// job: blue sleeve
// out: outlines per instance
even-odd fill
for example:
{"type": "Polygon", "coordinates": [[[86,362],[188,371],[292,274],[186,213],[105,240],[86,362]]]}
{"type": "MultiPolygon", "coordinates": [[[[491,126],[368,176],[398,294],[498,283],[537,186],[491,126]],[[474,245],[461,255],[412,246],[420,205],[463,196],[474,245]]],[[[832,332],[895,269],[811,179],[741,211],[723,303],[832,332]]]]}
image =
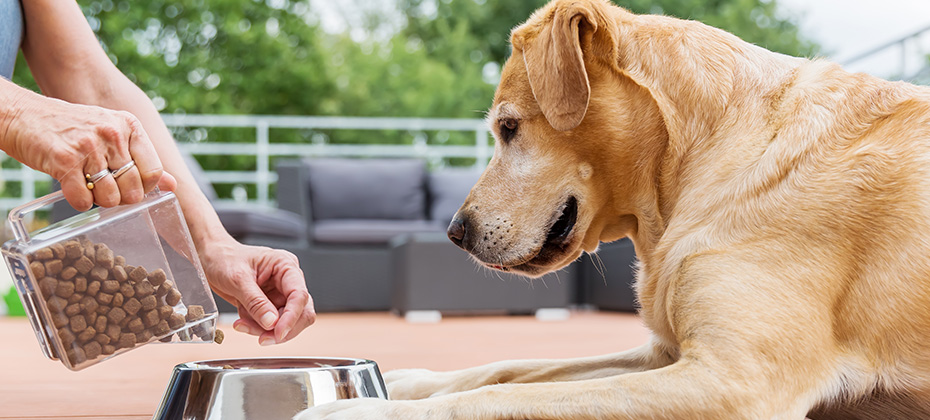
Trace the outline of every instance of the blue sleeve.
{"type": "Polygon", "coordinates": [[[0,0],[0,75],[8,79],[11,78],[15,64],[16,57],[22,41],[23,33],[23,17],[20,2],[20,0],[0,0]]]}

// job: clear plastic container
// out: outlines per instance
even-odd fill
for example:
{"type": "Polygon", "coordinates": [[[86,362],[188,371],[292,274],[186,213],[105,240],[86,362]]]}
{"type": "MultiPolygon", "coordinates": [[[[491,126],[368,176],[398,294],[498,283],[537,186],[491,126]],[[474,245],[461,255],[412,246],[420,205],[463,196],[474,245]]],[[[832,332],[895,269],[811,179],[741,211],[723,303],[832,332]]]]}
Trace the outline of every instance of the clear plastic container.
{"type": "Polygon", "coordinates": [[[175,194],[156,191],[150,193],[138,204],[93,209],[31,233],[26,231],[23,218],[29,213],[63,199],[60,191],[11,210],[8,221],[16,238],[3,244],[2,251],[27,314],[44,354],[50,359],[59,360],[71,370],[79,370],[152,342],[212,342],[214,338],[217,309],[175,194]]]}

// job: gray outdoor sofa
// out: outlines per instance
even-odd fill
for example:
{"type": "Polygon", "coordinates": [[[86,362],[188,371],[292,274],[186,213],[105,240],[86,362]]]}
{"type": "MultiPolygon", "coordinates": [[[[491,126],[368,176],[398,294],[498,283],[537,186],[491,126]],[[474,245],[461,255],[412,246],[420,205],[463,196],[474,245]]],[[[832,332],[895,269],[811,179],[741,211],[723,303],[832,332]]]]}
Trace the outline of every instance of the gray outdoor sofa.
{"type": "Polygon", "coordinates": [[[434,310],[449,313],[470,313],[487,311],[530,312],[540,308],[569,306],[575,296],[575,275],[570,270],[531,284],[520,277],[502,276],[480,267],[445,237],[446,227],[481,174],[473,170],[451,169],[428,171],[424,161],[412,159],[302,159],[277,161],[278,180],[277,199],[280,208],[303,216],[307,224],[308,249],[298,254],[317,308],[322,311],[367,310],[392,310],[402,313],[414,310],[434,310]]]}

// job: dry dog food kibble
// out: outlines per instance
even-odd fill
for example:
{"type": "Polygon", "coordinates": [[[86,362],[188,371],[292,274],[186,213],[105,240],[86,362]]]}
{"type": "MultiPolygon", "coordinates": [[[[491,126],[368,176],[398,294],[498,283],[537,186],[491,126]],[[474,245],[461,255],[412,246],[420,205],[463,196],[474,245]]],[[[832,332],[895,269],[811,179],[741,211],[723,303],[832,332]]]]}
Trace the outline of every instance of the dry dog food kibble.
{"type": "MultiPolygon", "coordinates": [[[[70,280],[78,274],[77,269],[72,266],[70,266],[63,269],[60,273],[60,277],[64,280],[70,280]]],[[[86,290],[86,279],[84,279],[83,285],[86,290]]],[[[77,290],[82,292],[84,290],[77,290]]]]}
{"type": "Polygon", "coordinates": [[[184,297],[161,267],[150,272],[142,266],[128,266],[125,257],[116,254],[107,246],[83,238],[69,240],[40,249],[29,256],[29,269],[38,281],[38,289],[48,310],[71,365],[76,365],[145,343],[157,337],[170,341],[170,333],[205,317],[203,306],[178,307],[184,297]]]}
{"type": "Polygon", "coordinates": [[[160,268],[148,274],[148,279],[153,286],[157,287],[164,283],[167,279],[166,273],[160,268]]]}
{"type": "Polygon", "coordinates": [[[200,305],[189,305],[187,314],[185,318],[189,322],[198,320],[204,317],[204,308],[200,305]]]}
{"type": "Polygon", "coordinates": [[[94,263],[91,259],[86,256],[84,256],[74,262],[73,265],[78,271],[79,273],[84,274],[88,274],[94,267],[94,263]]]}
{"type": "Polygon", "coordinates": [[[165,281],[160,285],[156,291],[156,296],[158,297],[162,297],[166,296],[169,291],[173,289],[173,283],[170,281],[165,281]]]}
{"type": "MultiPolygon", "coordinates": [[[[44,277],[39,282],[39,288],[41,293],[45,296],[52,296],[57,288],[57,283],[59,282],[55,279],[50,277],[44,277]]],[[[43,270],[44,273],[44,267],[43,270]]]]}
{"type": "Polygon", "coordinates": [[[172,313],[167,319],[168,324],[171,329],[176,329],[181,327],[185,325],[185,320],[184,316],[177,313],[172,313]]]}
{"type": "Polygon", "coordinates": [[[116,265],[111,271],[114,279],[121,283],[125,282],[129,277],[125,270],[122,266],[116,265]]]}
{"type": "Polygon", "coordinates": [[[171,306],[176,306],[180,302],[182,297],[180,292],[176,289],[171,289],[164,298],[166,303],[171,306]]]}
{"type": "Polygon", "coordinates": [[[135,282],[139,282],[147,277],[147,272],[142,266],[133,268],[129,274],[130,279],[131,279],[135,282]]]}
{"type": "Polygon", "coordinates": [[[143,310],[147,311],[155,309],[158,303],[157,298],[153,295],[148,295],[140,300],[141,305],[143,310]]]}
{"type": "MultiPolygon", "coordinates": [[[[81,293],[86,293],[88,286],[87,281],[85,277],[80,277],[80,276],[73,279],[75,286],[75,291],[81,293]]],[[[64,276],[65,271],[74,269],[73,267],[69,267],[62,272],[62,279],[67,280],[71,280],[71,277],[75,276],[64,276]]]]}
{"type": "Polygon", "coordinates": [[[65,257],[68,259],[75,260],[79,258],[83,255],[83,250],[79,242],[75,240],[71,240],[64,244],[65,250],[65,257]]]}
{"type": "Polygon", "coordinates": [[[162,335],[166,334],[170,332],[170,328],[166,320],[161,320],[154,326],[153,331],[156,335],[162,335]]]}
{"type": "Polygon", "coordinates": [[[50,260],[45,263],[45,274],[51,276],[57,276],[62,269],[63,265],[61,260],[56,259],[54,260],[50,260]]]}

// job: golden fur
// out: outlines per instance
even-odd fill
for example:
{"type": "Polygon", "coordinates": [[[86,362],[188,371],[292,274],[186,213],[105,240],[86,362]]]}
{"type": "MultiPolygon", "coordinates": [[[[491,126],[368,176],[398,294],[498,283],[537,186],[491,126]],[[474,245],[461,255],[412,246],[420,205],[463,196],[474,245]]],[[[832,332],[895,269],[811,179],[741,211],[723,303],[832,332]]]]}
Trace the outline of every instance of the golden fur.
{"type": "Polygon", "coordinates": [[[619,354],[575,360],[510,361],[455,372],[399,371],[386,374],[392,399],[413,401],[346,401],[307,411],[300,419],[805,419],[930,419],[930,179],[930,90],[847,72],[834,64],[777,55],[703,24],[666,17],[634,15],[603,0],[556,0],[537,12],[512,34],[513,54],[507,62],[488,120],[498,139],[493,160],[457,215],[461,230],[454,235],[483,265],[536,276],[562,267],[599,244],[630,236],[640,259],[637,288],[643,320],[655,334],[647,345],[619,354]],[[577,222],[558,247],[546,247],[547,234],[569,197],[577,198],[577,222]]]}

